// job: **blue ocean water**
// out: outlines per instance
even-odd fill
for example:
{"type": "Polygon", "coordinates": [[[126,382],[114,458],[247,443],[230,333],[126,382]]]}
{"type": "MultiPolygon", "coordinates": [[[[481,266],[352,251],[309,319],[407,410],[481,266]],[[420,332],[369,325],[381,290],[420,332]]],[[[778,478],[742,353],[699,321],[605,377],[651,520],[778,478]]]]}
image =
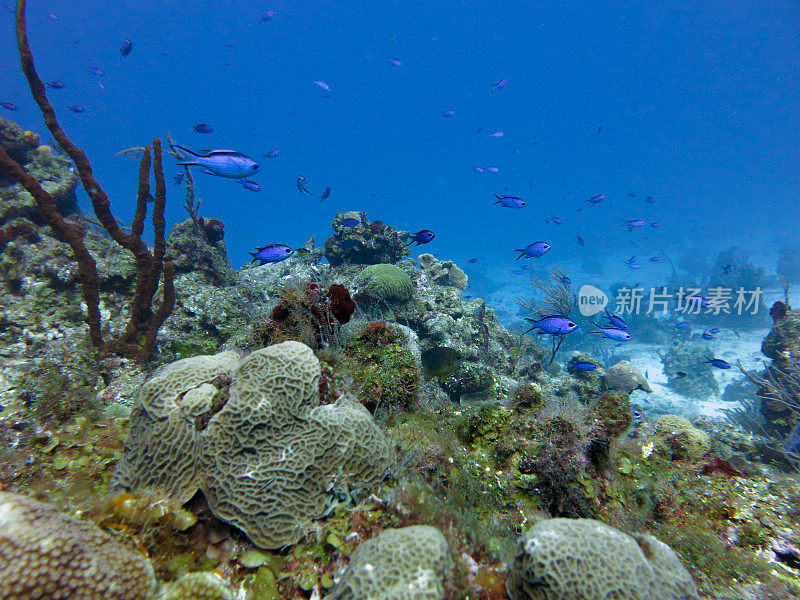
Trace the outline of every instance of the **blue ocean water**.
{"type": "MultiPolygon", "coordinates": [[[[193,149],[232,148],[259,160],[261,193],[248,191],[234,181],[196,173],[203,215],[224,220],[230,257],[235,267],[246,262],[253,247],[278,242],[300,247],[311,235],[322,244],[337,210],[365,210],[368,216],[413,232],[426,227],[438,234],[432,243],[421,248],[485,274],[506,276],[518,267],[513,250],[542,239],[554,247],[536,266],[577,265],[586,252],[622,269],[630,255],[644,256],[638,279],[669,274],[664,265],[648,264],[646,257],[659,251],[697,254],[710,259],[734,243],[754,253],[772,273],[777,246],[796,240],[800,153],[800,8],[796,3],[692,2],[651,3],[447,2],[164,2],[158,3],[49,0],[28,5],[29,35],[42,79],[65,81],[66,88],[48,92],[66,132],[86,151],[120,218],[131,220],[138,164],[113,154],[171,132],[179,143],[193,149]],[[525,197],[527,207],[517,211],[492,205],[496,193],[525,197]],[[330,185],[333,193],[324,201],[298,192],[294,182],[301,173],[317,195],[330,185]],[[629,233],[621,221],[637,218],[649,225],[629,233]],[[119,47],[126,38],[134,42],[131,54],[120,58],[119,47]],[[213,134],[194,133],[195,123],[211,124],[213,134]],[[498,166],[500,173],[474,172],[473,166],[498,166]],[[598,193],[608,199],[588,208],[585,201],[598,193]],[[332,87],[330,97],[312,83],[321,79],[332,87]],[[87,107],[80,115],[65,108],[75,103],[87,107]],[[88,66],[102,67],[104,76],[90,74],[88,66]],[[509,80],[504,88],[490,91],[499,79],[509,80]],[[564,220],[561,226],[545,222],[553,215],[564,220]],[[275,12],[271,21],[259,21],[266,10],[275,12]],[[279,149],[276,159],[262,156],[279,149]]],[[[18,66],[11,11],[4,11],[0,51],[2,99],[20,107],[10,117],[48,138],[18,66]]],[[[185,218],[182,187],[171,185],[167,209],[170,222],[185,218]]],[[[179,169],[166,159],[168,182],[179,169]]]]}

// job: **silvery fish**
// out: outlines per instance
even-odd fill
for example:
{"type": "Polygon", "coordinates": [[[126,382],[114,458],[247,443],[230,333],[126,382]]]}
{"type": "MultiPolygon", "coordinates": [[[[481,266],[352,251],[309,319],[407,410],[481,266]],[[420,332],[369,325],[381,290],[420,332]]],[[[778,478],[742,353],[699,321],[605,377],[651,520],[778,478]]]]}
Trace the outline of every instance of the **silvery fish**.
{"type": "Polygon", "coordinates": [[[232,150],[211,150],[204,156],[180,146],[175,146],[192,156],[188,159],[180,161],[176,164],[186,166],[203,166],[206,173],[222,177],[237,179],[246,179],[259,171],[259,166],[253,159],[246,155],[232,150]]]}

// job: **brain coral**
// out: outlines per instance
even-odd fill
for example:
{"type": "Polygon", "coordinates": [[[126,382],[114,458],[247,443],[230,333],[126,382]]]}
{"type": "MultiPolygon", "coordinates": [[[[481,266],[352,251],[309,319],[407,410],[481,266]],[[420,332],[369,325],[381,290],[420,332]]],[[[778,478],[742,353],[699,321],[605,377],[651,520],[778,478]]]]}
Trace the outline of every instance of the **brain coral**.
{"type": "Polygon", "coordinates": [[[382,301],[407,301],[414,295],[414,286],[408,274],[400,268],[391,264],[375,264],[367,266],[355,279],[354,283],[358,289],[357,295],[363,299],[382,301]]]}
{"type": "Polygon", "coordinates": [[[693,580],[669,546],[648,535],[629,536],[610,526],[596,520],[555,518],[543,521],[535,525],[525,533],[518,543],[517,554],[509,570],[507,589],[511,600],[697,600],[699,596],[693,580]]]}
{"type": "Polygon", "coordinates": [[[158,600],[231,600],[233,595],[221,577],[216,572],[197,572],[184,574],[176,581],[167,584],[161,592],[158,600]]]}
{"type": "Polygon", "coordinates": [[[120,600],[144,600],[150,597],[155,583],[152,567],[142,556],[129,550],[91,523],[83,522],[60,513],[53,507],[13,493],[0,492],[0,597],[4,600],[28,600],[36,598],[51,600],[94,600],[101,598],[120,600]]]}
{"type": "MultiPolygon", "coordinates": [[[[341,397],[334,404],[320,405],[318,393],[320,366],[310,347],[291,341],[255,351],[231,369],[232,353],[186,359],[173,365],[178,372],[190,371],[194,363],[198,369],[194,376],[183,376],[183,383],[158,384],[162,396],[154,395],[152,387],[142,388],[140,416],[126,445],[125,457],[112,481],[116,488],[151,486],[180,492],[185,499],[201,488],[214,514],[242,529],[255,544],[267,548],[276,548],[295,543],[312,519],[322,516],[331,488],[340,483],[369,487],[382,479],[393,462],[393,450],[367,410],[351,398],[341,397]],[[162,409],[159,419],[150,418],[151,404],[162,409]],[[231,385],[222,385],[228,376],[231,385]]],[[[169,367],[162,375],[170,379],[178,379],[169,367]]]]}
{"type": "Polygon", "coordinates": [[[675,460],[698,459],[707,453],[711,446],[709,436],[706,432],[694,427],[688,419],[674,415],[664,415],[657,420],[655,432],[647,441],[652,444],[655,452],[675,460]]]}
{"type": "Polygon", "coordinates": [[[326,600],[439,600],[444,597],[444,584],[453,566],[448,544],[440,531],[432,526],[417,525],[398,529],[386,529],[377,536],[361,544],[352,555],[349,567],[326,600]]]}

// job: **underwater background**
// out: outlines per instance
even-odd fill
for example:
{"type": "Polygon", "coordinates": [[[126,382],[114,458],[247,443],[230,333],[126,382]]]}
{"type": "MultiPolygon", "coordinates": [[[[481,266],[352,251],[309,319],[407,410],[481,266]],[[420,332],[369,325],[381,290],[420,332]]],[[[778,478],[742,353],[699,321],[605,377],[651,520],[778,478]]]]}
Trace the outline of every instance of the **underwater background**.
{"type": "Polygon", "coordinates": [[[75,2],[34,0],[0,9],[0,560],[0,598],[22,599],[241,600],[783,600],[800,598],[800,311],[793,308],[800,279],[800,135],[800,6],[791,2],[610,2],[75,2]],[[16,32],[25,22],[41,90],[16,32]],[[53,105],[58,122],[45,122],[36,100],[53,105]]]}

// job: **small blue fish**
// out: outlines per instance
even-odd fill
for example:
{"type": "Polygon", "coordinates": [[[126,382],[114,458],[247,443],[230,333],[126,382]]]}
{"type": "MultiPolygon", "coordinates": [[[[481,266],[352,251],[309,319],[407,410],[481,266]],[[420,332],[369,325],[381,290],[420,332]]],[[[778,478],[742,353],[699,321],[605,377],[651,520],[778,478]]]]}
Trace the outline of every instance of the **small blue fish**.
{"type": "Polygon", "coordinates": [[[722,329],[714,327],[716,328],[709,329],[708,332],[709,333],[713,335],[719,334],[722,331],[720,330],[722,329]]]}
{"type": "Polygon", "coordinates": [[[326,199],[330,196],[331,191],[332,191],[330,186],[328,186],[323,192],[320,196],[320,201],[322,201],[326,199]]]}
{"type": "Polygon", "coordinates": [[[567,317],[559,314],[551,314],[543,317],[537,320],[529,318],[524,318],[533,324],[525,333],[529,332],[535,329],[539,330],[538,334],[562,335],[566,335],[576,330],[579,326],[567,317]]]}
{"type": "Polygon", "coordinates": [[[659,228],[660,226],[661,225],[657,222],[652,222],[650,223],[651,227],[655,228],[659,228]]]}
{"type": "Polygon", "coordinates": [[[125,39],[121,45],[119,49],[121,57],[126,57],[131,53],[133,46],[133,42],[129,39],[125,39]]]}
{"type": "Polygon", "coordinates": [[[518,269],[511,272],[514,275],[522,275],[526,272],[525,271],[521,269],[518,269]]]}
{"type": "Polygon", "coordinates": [[[705,357],[708,359],[703,363],[707,363],[717,368],[724,369],[728,369],[732,367],[732,365],[726,361],[722,359],[717,358],[705,357]]]}
{"type": "Polygon", "coordinates": [[[175,147],[189,154],[192,158],[181,160],[177,164],[183,166],[202,166],[207,173],[218,176],[235,179],[246,179],[259,171],[259,166],[253,159],[246,155],[232,150],[211,150],[205,155],[198,154],[181,146],[175,147]]]}
{"type": "Polygon", "coordinates": [[[193,130],[198,133],[208,134],[213,132],[214,130],[210,125],[203,123],[199,123],[192,126],[193,130]]]}
{"type": "Polygon", "coordinates": [[[468,261],[468,263],[473,264],[478,263],[480,259],[476,257],[477,258],[470,258],[468,261]]]}
{"type": "Polygon", "coordinates": [[[265,12],[259,17],[259,23],[263,23],[268,22],[273,19],[275,13],[271,10],[269,10],[265,12]]]}
{"type": "Polygon", "coordinates": [[[683,322],[679,323],[677,323],[674,327],[677,329],[684,329],[690,326],[688,325],[690,324],[683,322]]]}
{"type": "Polygon", "coordinates": [[[567,368],[569,370],[573,370],[583,372],[593,371],[593,370],[597,369],[597,365],[591,362],[581,361],[582,362],[568,363],[567,368]]]}
{"type": "Polygon", "coordinates": [[[608,320],[612,327],[618,329],[627,330],[628,326],[626,322],[620,317],[612,313],[610,313],[606,309],[604,315],[608,320]]]}
{"type": "Polygon", "coordinates": [[[684,300],[687,306],[691,305],[693,306],[698,305],[703,308],[710,306],[710,302],[702,296],[698,294],[685,295],[684,300]]]}
{"type": "Polygon", "coordinates": [[[606,199],[606,195],[596,195],[587,200],[587,205],[594,205],[599,203],[606,199]]]}
{"type": "Polygon", "coordinates": [[[577,244],[582,247],[585,246],[585,241],[580,235],[578,236],[577,237],[577,244]]]}
{"type": "Polygon", "coordinates": [[[411,239],[409,245],[415,242],[417,243],[417,246],[428,243],[434,239],[435,233],[430,230],[425,229],[413,234],[409,234],[411,239]]]}
{"type": "Polygon", "coordinates": [[[641,227],[646,224],[644,220],[638,219],[629,219],[631,220],[624,221],[622,226],[627,227],[630,232],[636,229],[641,227]]]}
{"type": "Polygon", "coordinates": [[[277,157],[282,153],[278,150],[274,150],[262,155],[268,158],[273,158],[277,157]]]}
{"type": "Polygon", "coordinates": [[[597,333],[602,335],[606,338],[621,342],[630,340],[631,336],[626,330],[609,327],[604,328],[593,322],[592,324],[596,326],[599,329],[590,333],[597,333]]]}
{"type": "Polygon", "coordinates": [[[631,412],[632,416],[635,421],[639,421],[643,418],[641,412],[635,408],[636,407],[631,406],[631,412]]]}
{"type": "Polygon", "coordinates": [[[179,171],[174,177],[174,184],[177,185],[183,182],[185,175],[184,171],[179,171]]]}
{"type": "Polygon", "coordinates": [[[345,218],[339,222],[339,225],[343,227],[353,227],[357,225],[361,222],[359,219],[353,218],[345,218]]]}
{"type": "Polygon", "coordinates": [[[559,280],[561,283],[568,286],[571,285],[572,281],[569,277],[565,276],[561,276],[559,280]]]}
{"type": "Polygon", "coordinates": [[[490,165],[484,167],[486,171],[493,173],[499,173],[500,171],[500,169],[499,168],[495,166],[490,165]]]}
{"type": "Polygon", "coordinates": [[[731,264],[729,264],[723,267],[723,273],[726,274],[730,274],[733,270],[733,265],[731,264]]]}
{"type": "Polygon", "coordinates": [[[651,262],[658,262],[662,259],[658,256],[653,256],[649,258],[650,263],[651,262]]]}
{"type": "Polygon", "coordinates": [[[72,105],[67,107],[67,108],[76,113],[82,113],[86,110],[84,106],[82,105],[72,105]]]}
{"type": "Polygon", "coordinates": [[[403,66],[403,62],[400,60],[396,58],[387,58],[386,62],[397,68],[401,68],[403,66]]]}
{"type": "Polygon", "coordinates": [[[251,191],[258,192],[262,191],[262,187],[257,183],[253,181],[247,179],[243,179],[238,182],[244,187],[244,188],[251,191]]]}
{"type": "Polygon", "coordinates": [[[304,176],[298,175],[296,182],[296,186],[300,194],[304,193],[313,194],[307,187],[308,181],[304,176]]]}
{"type": "Polygon", "coordinates": [[[478,173],[482,173],[484,172],[484,168],[480,166],[475,165],[473,166],[472,167],[473,171],[474,171],[478,173]]]}
{"type": "Polygon", "coordinates": [[[45,81],[45,85],[50,88],[55,89],[62,89],[66,87],[66,83],[62,82],[64,81],[54,80],[56,81],[46,82],[45,81]]]}
{"type": "Polygon", "coordinates": [[[18,108],[14,103],[6,101],[0,101],[0,107],[10,111],[16,111],[18,108]]]}
{"type": "Polygon", "coordinates": [[[312,83],[320,89],[327,93],[326,94],[325,97],[331,97],[332,93],[330,86],[325,81],[319,80],[314,80],[312,83]]]}
{"type": "Polygon", "coordinates": [[[453,110],[447,109],[449,110],[444,110],[441,114],[441,116],[447,118],[451,118],[455,116],[455,111],[453,110]]]}
{"type": "Polygon", "coordinates": [[[704,331],[701,335],[702,338],[707,340],[711,340],[714,339],[714,335],[708,331],[704,331]]]}
{"type": "Polygon", "coordinates": [[[650,204],[654,204],[656,200],[654,197],[650,196],[646,197],[645,201],[650,204]]]}
{"type": "Polygon", "coordinates": [[[252,262],[257,262],[261,265],[279,262],[288,258],[294,253],[294,249],[282,244],[270,244],[256,249],[256,252],[248,253],[253,257],[252,262]]]}
{"type": "Polygon", "coordinates": [[[95,75],[96,76],[104,76],[106,72],[102,69],[98,67],[94,66],[87,66],[87,68],[91,74],[95,75]]]}
{"type": "Polygon", "coordinates": [[[543,241],[539,241],[528,245],[523,249],[514,249],[521,254],[514,260],[519,260],[519,258],[538,258],[544,255],[551,249],[551,245],[543,241]]]}
{"type": "Polygon", "coordinates": [[[491,133],[486,137],[498,139],[499,138],[504,137],[504,132],[502,131],[496,131],[491,133]]]}
{"type": "Polygon", "coordinates": [[[547,222],[556,225],[562,225],[564,221],[560,218],[556,216],[550,216],[552,217],[545,222],[547,222]]]}
{"type": "Polygon", "coordinates": [[[524,208],[526,204],[524,200],[518,197],[510,195],[506,195],[502,196],[495,194],[497,201],[492,204],[500,204],[504,207],[516,209],[524,208]]]}
{"type": "Polygon", "coordinates": [[[494,92],[503,88],[507,85],[508,81],[508,79],[506,78],[502,78],[495,83],[490,92],[494,92]]]}

